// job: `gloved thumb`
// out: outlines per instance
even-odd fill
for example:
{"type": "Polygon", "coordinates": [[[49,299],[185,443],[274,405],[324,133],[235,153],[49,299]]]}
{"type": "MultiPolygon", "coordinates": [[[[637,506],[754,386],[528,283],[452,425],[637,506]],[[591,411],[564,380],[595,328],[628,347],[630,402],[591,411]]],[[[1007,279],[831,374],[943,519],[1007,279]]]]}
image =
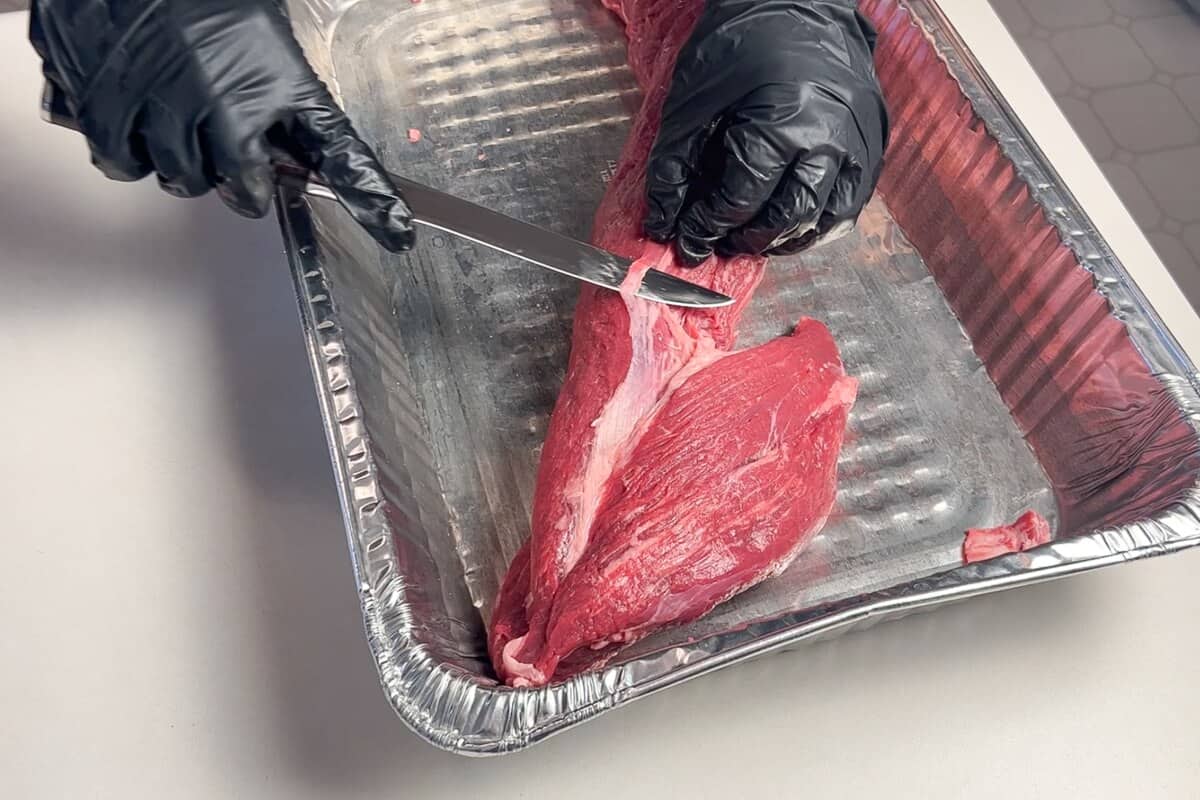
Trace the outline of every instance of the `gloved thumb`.
{"type": "Polygon", "coordinates": [[[290,137],[310,166],[323,177],[343,205],[361,226],[385,248],[393,252],[408,250],[415,240],[411,209],[368,145],[358,136],[348,118],[329,98],[327,103],[310,106],[296,115],[290,137]]]}
{"type": "Polygon", "coordinates": [[[238,213],[251,218],[260,218],[266,215],[269,209],[275,186],[275,173],[265,147],[260,141],[253,144],[241,168],[230,170],[229,174],[219,174],[216,183],[216,192],[226,205],[238,213]]]}

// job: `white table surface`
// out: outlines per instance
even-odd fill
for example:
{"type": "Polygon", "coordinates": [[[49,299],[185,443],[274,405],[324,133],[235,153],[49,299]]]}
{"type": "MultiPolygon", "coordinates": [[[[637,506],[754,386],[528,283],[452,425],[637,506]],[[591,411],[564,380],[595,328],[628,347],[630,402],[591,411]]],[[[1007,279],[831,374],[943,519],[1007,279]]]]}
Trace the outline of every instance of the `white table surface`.
{"type": "MultiPolygon", "coordinates": [[[[24,15],[0,15],[0,301],[4,363],[0,381],[0,797],[17,798],[664,797],[1200,797],[1200,616],[1199,553],[1191,552],[978,600],[735,668],[636,703],[514,757],[473,761],[437,752],[407,733],[383,700],[363,638],[335,494],[277,226],[235,219],[214,201],[171,201],[151,183],[120,186],[91,171],[78,138],[37,121],[38,66],[24,42],[24,15]]],[[[984,0],[944,0],[944,5],[1157,307],[1196,355],[1200,325],[984,0]]]]}

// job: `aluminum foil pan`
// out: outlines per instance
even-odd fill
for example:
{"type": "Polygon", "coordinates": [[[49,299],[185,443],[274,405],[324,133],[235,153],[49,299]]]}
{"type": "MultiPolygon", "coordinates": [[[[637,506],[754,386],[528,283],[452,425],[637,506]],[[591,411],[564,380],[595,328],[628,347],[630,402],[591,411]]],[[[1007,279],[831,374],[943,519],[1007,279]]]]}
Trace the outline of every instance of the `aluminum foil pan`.
{"type": "MultiPolygon", "coordinates": [[[[1198,394],[1194,368],[932,2],[867,0],[861,6],[881,30],[877,64],[894,120],[893,139],[879,193],[854,234],[803,256],[775,260],[742,327],[742,343],[755,343],[785,332],[801,314],[829,325],[861,387],[840,469],[839,513],[790,570],[695,621],[640,642],[603,669],[541,689],[498,687],[487,660],[483,634],[500,577],[527,532],[534,473],[546,422],[565,369],[575,284],[439,235],[427,237],[407,256],[385,255],[336,208],[283,191],[278,204],[336,474],[368,638],[386,695],[406,724],[432,744],[464,753],[491,754],[520,749],[615,706],[709,671],[822,635],[971,596],[1200,544],[1198,394]],[[1030,507],[1054,522],[1056,541],[1033,551],[963,567],[959,550],[965,528],[1007,522],[1030,507]]],[[[620,24],[592,0],[455,0],[331,2],[304,0],[291,8],[300,41],[391,170],[536,223],[584,237],[639,100],[625,57],[620,24]]]]}

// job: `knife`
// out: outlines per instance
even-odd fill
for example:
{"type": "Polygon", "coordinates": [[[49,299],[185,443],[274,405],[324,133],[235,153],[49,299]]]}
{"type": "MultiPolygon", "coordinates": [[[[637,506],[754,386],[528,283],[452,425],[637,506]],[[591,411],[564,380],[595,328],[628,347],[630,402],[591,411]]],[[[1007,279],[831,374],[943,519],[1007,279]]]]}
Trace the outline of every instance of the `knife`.
{"type": "MultiPolygon", "coordinates": [[[[524,222],[390,173],[392,180],[404,195],[418,225],[442,231],[561,274],[611,290],[619,289],[633,262],[602,249],[540,227],[524,222]]],[[[732,298],[658,270],[651,269],[646,274],[637,293],[641,298],[675,306],[702,308],[715,308],[732,304],[732,298]]],[[[332,188],[316,175],[294,162],[279,160],[275,165],[281,181],[312,197],[334,201],[339,200],[332,188]]],[[[60,94],[52,83],[46,81],[42,101],[42,117],[53,124],[75,130],[79,128],[60,94]]]]}

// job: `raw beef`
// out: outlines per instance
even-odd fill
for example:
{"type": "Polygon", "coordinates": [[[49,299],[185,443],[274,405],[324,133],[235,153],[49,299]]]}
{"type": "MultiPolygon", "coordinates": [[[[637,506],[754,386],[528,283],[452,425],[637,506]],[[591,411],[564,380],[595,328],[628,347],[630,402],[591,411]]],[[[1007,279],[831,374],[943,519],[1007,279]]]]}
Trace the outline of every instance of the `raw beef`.
{"type": "Polygon", "coordinates": [[[986,529],[969,529],[965,535],[962,550],[964,563],[973,563],[1008,554],[1023,551],[1049,542],[1052,537],[1049,523],[1037,512],[1030,510],[1021,515],[1014,523],[986,529]]]}
{"type": "Polygon", "coordinates": [[[498,675],[512,685],[540,685],[571,673],[663,625],[695,619],[733,595],[781,571],[824,524],[835,498],[837,457],[857,382],[845,375],[829,330],[815,320],[800,320],[792,334],[754,348],[733,352],[737,321],[763,275],[764,258],[713,259],[690,271],[676,264],[669,249],[645,242],[641,234],[644,172],[676,54],[694,24],[704,0],[604,0],[626,22],[631,66],[646,95],[595,224],[595,243],[639,261],[620,294],[584,287],[577,306],[567,378],[548,427],[534,498],[531,536],[509,567],[493,615],[488,645],[498,675]],[[708,311],[677,309],[636,299],[636,284],[652,265],[735,297],[732,307],[708,311]]]}

